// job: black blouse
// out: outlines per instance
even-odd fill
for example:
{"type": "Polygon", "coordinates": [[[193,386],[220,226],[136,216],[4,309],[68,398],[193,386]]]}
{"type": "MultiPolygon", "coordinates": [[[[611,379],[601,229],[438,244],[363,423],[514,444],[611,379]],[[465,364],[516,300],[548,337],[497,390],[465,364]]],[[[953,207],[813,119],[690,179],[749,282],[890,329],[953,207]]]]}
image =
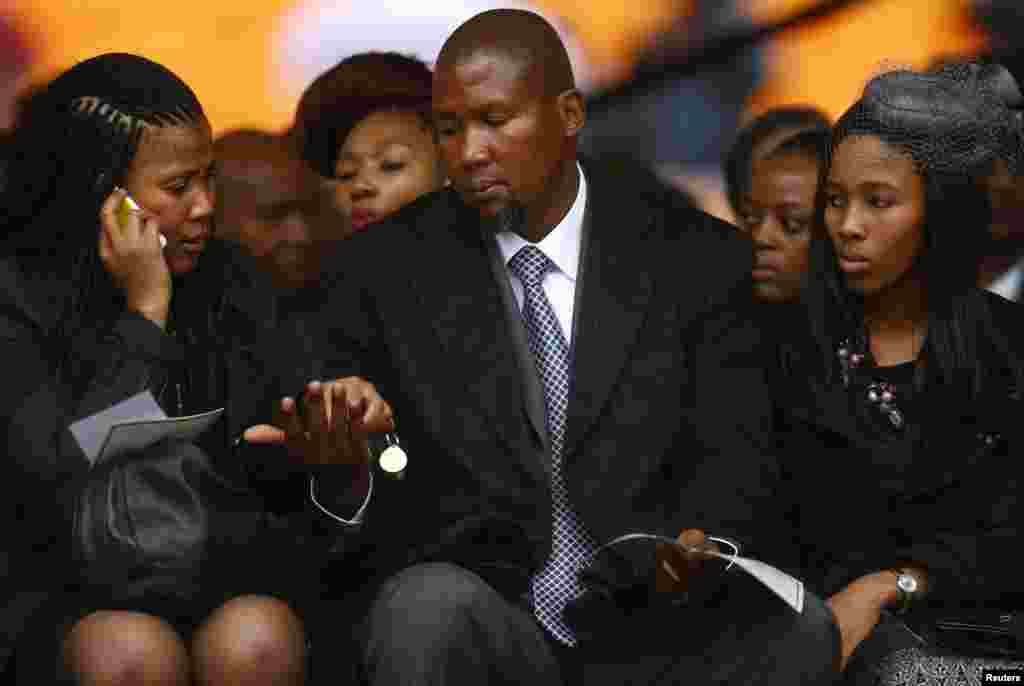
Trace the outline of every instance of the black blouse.
{"type": "MultiPolygon", "coordinates": [[[[1018,457],[1024,447],[1023,406],[1007,384],[993,383],[979,402],[941,405],[923,391],[915,391],[913,362],[889,367],[862,366],[852,371],[850,384],[819,385],[805,369],[776,375],[773,385],[780,459],[794,536],[802,551],[803,575],[810,588],[825,595],[832,595],[860,576],[912,562],[926,566],[934,583],[930,605],[1023,605],[1013,553],[1019,545],[1021,511],[1016,500],[1024,477],[1018,457]],[[873,381],[891,384],[895,404],[906,423],[898,429],[868,395],[873,381]]],[[[1024,309],[991,295],[993,323],[1024,352],[1024,309]]]]}

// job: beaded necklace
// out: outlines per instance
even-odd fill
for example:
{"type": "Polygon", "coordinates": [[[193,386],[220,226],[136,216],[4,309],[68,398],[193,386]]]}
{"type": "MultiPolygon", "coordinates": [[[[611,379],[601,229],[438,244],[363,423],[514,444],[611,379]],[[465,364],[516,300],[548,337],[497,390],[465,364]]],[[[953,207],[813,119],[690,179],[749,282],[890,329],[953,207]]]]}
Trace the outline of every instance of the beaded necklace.
{"type": "MultiPolygon", "coordinates": [[[[873,380],[866,385],[866,398],[870,405],[874,406],[889,422],[894,429],[901,430],[905,425],[905,417],[903,412],[896,403],[897,397],[895,385],[883,381],[873,380]]],[[[840,344],[837,350],[837,357],[841,368],[843,384],[847,389],[851,386],[855,370],[862,367],[868,358],[866,352],[856,352],[850,339],[844,339],[840,344]]]]}

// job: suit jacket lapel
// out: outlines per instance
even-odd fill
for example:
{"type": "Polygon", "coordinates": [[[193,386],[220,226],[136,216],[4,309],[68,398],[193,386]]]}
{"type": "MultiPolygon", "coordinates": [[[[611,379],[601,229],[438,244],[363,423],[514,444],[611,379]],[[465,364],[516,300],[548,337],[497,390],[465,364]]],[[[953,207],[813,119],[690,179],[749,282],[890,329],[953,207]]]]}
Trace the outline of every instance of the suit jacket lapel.
{"type": "Polygon", "coordinates": [[[517,363],[508,311],[495,277],[485,241],[475,212],[453,200],[454,212],[446,214],[449,227],[429,220],[416,222],[423,268],[415,271],[412,287],[424,309],[432,318],[432,325],[442,347],[444,367],[455,377],[450,387],[469,396],[471,401],[462,404],[480,408],[488,417],[487,423],[514,454],[521,456],[525,467],[541,482],[547,482],[524,412],[523,375],[517,363]]]}
{"type": "MultiPolygon", "coordinates": [[[[486,243],[491,260],[492,270],[506,309],[506,315],[512,336],[524,392],[524,410],[530,422],[539,445],[549,450],[549,438],[547,433],[545,400],[541,383],[532,351],[529,346],[526,330],[515,295],[512,289],[500,250],[495,240],[487,240],[486,243]]],[[[552,466],[548,459],[543,464],[548,472],[552,466]]]]}
{"type": "Polygon", "coordinates": [[[583,246],[581,252],[574,320],[573,355],[565,459],[570,459],[600,413],[627,359],[630,347],[647,312],[652,286],[641,247],[653,217],[647,208],[638,203],[621,202],[622,194],[602,186],[600,175],[589,173],[586,168],[588,187],[583,246]]]}

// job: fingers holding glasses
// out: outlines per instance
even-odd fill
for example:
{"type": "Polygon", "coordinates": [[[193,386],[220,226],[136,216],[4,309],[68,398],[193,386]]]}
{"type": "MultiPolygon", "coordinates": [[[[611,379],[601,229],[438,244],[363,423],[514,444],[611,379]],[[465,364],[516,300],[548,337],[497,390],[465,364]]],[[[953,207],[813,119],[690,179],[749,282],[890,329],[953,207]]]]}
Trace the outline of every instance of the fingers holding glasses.
{"type": "Polygon", "coordinates": [[[689,591],[692,582],[703,570],[708,560],[713,560],[720,551],[718,544],[707,537],[703,531],[698,529],[688,529],[682,531],[676,539],[676,545],[659,544],[656,553],[656,586],[659,591],[678,592],[685,593],[689,591]]]}
{"type": "Polygon", "coordinates": [[[681,532],[677,538],[677,542],[683,550],[681,551],[686,558],[699,561],[702,560],[712,559],[714,555],[708,553],[716,553],[721,551],[716,542],[705,535],[704,531],[697,529],[688,529],[681,532]]]}

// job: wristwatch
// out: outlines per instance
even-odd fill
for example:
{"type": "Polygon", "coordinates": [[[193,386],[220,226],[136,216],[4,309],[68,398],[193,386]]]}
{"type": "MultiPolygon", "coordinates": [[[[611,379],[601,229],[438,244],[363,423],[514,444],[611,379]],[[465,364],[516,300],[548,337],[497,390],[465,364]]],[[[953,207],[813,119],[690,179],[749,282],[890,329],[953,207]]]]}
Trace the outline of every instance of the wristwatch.
{"type": "Polygon", "coordinates": [[[904,570],[895,570],[897,576],[896,581],[897,597],[894,608],[891,609],[895,614],[900,615],[905,614],[914,600],[919,589],[919,584],[916,578],[904,570]]]}

